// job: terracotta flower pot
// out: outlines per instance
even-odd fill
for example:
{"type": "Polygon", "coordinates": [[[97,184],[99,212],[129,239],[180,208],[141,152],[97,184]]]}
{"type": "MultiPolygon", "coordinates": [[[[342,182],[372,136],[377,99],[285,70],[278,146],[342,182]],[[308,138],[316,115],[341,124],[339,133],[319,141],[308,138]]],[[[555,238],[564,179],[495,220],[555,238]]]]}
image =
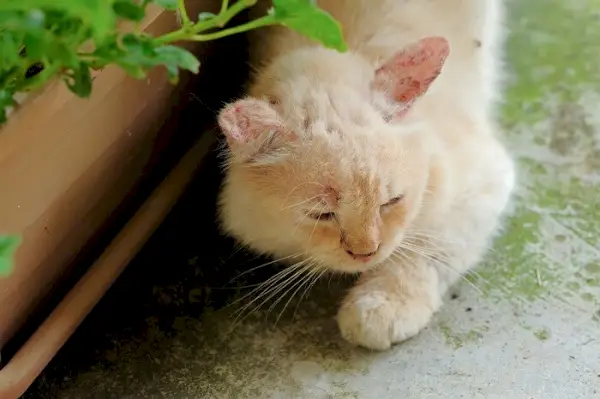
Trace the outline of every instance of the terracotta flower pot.
{"type": "MultiPolygon", "coordinates": [[[[184,75],[176,87],[169,83],[166,72],[160,68],[153,70],[145,80],[134,80],[118,68],[110,67],[95,73],[92,98],[80,99],[71,94],[61,82],[51,82],[40,92],[29,96],[0,129],[0,234],[21,234],[23,241],[16,254],[15,270],[8,278],[0,278],[0,349],[10,340],[48,293],[88,241],[105,225],[109,217],[133,190],[160,150],[156,147],[160,128],[168,116],[175,96],[187,80],[184,75]]],[[[7,378],[9,365],[0,371],[0,398],[9,399],[26,388],[49,359],[42,356],[35,366],[26,362],[19,367],[31,367],[30,373],[23,369],[18,379],[13,368],[7,378]]],[[[156,35],[177,29],[178,23],[175,14],[150,6],[145,20],[142,25],[144,30],[156,35]]],[[[51,357],[94,304],[85,308],[62,308],[65,312],[74,311],[68,328],[61,330],[64,337],[53,340],[50,334],[48,347],[45,353],[51,357]]],[[[142,226],[147,233],[159,222],[180,189],[172,187],[166,190],[169,201],[158,200],[158,207],[150,211],[154,218],[154,223],[142,226]]],[[[189,1],[190,15],[197,15],[201,11],[217,11],[221,1],[189,1]]],[[[98,299],[111,282],[92,282],[97,291],[78,293],[98,299]]],[[[127,243],[129,249],[140,245],[148,234],[139,234],[127,243]]],[[[193,165],[187,165],[187,169],[178,178],[180,187],[193,169],[193,165]]],[[[62,314],[60,319],[63,324],[71,316],[62,314]]],[[[191,49],[199,55],[200,46],[191,49]]],[[[161,136],[160,141],[164,143],[167,138],[161,136]]],[[[109,278],[96,274],[96,278],[109,278]]],[[[45,339],[38,334],[38,341],[45,339]]]]}

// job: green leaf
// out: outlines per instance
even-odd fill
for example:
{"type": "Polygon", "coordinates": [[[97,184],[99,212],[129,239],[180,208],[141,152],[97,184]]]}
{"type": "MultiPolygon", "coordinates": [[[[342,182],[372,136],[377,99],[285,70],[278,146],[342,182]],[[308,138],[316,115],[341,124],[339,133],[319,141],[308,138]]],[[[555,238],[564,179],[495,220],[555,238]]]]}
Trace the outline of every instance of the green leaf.
{"type": "Polygon", "coordinates": [[[347,51],[347,46],[344,40],[341,25],[329,14],[317,6],[314,1],[308,0],[273,0],[273,4],[274,8],[271,12],[277,22],[321,43],[325,46],[342,52],[347,51]]]}
{"type": "Polygon", "coordinates": [[[91,55],[98,59],[100,64],[104,65],[108,62],[111,62],[122,53],[125,51],[119,47],[118,39],[119,35],[115,33],[111,35],[106,37],[103,41],[96,43],[96,48],[91,55]]]}
{"type": "Polygon", "coordinates": [[[0,124],[6,122],[7,116],[7,111],[9,107],[13,105],[14,102],[13,97],[14,93],[10,91],[4,89],[0,89],[0,124]]]}
{"type": "Polygon", "coordinates": [[[90,67],[88,63],[82,62],[69,74],[65,77],[65,81],[69,89],[79,97],[86,98],[90,96],[92,88],[92,78],[90,72],[90,67]]]}
{"type": "Polygon", "coordinates": [[[186,50],[177,46],[165,45],[156,49],[160,63],[165,66],[169,75],[171,83],[175,84],[178,82],[179,72],[179,68],[185,69],[193,72],[194,73],[198,73],[200,64],[196,57],[186,50]]]}
{"type": "Polygon", "coordinates": [[[173,11],[177,9],[177,0],[153,0],[153,3],[157,4],[159,6],[171,11],[173,11]]]}
{"type": "Polygon", "coordinates": [[[113,1],[105,0],[63,0],[59,1],[55,0],[0,0],[0,12],[6,11],[14,13],[18,11],[27,12],[33,9],[54,10],[65,16],[70,16],[84,21],[90,27],[94,37],[98,39],[102,38],[115,28],[116,19],[114,11],[112,8],[113,1]]]}
{"type": "Polygon", "coordinates": [[[167,65],[173,65],[192,72],[196,74],[199,72],[200,63],[194,55],[188,51],[180,47],[170,45],[167,45],[156,48],[155,50],[158,56],[158,61],[167,65]]]}
{"type": "Polygon", "coordinates": [[[11,32],[7,32],[0,30],[0,70],[7,69],[13,65],[19,62],[19,52],[22,40],[18,34],[11,32]]]}
{"type": "Polygon", "coordinates": [[[179,69],[182,68],[197,73],[199,69],[199,62],[194,55],[182,48],[171,45],[157,46],[153,38],[148,36],[143,35],[125,34],[121,41],[124,51],[116,57],[115,62],[128,72],[131,75],[138,78],[144,78],[146,70],[159,65],[165,66],[172,81],[176,81],[179,69]]]}
{"type": "MultiPolygon", "coordinates": [[[[150,69],[160,65],[166,68],[172,81],[176,81],[181,68],[197,73],[200,65],[197,59],[189,52],[181,48],[167,45],[176,41],[197,40],[200,32],[219,30],[215,14],[205,12],[198,14],[199,24],[193,24],[156,38],[144,33],[134,33],[124,34],[117,29],[118,20],[139,21],[144,17],[146,6],[152,3],[169,10],[177,10],[184,2],[177,0],[0,0],[0,124],[5,121],[15,93],[31,91],[39,88],[55,75],[59,75],[77,96],[88,97],[92,89],[91,68],[97,69],[110,65],[117,65],[135,78],[143,78],[150,69]],[[81,49],[84,43],[94,49],[90,54],[81,49]],[[36,73],[34,66],[42,66],[42,70],[36,73]]],[[[266,19],[251,22],[232,28],[221,28],[224,34],[220,36],[215,32],[205,35],[213,39],[274,23],[285,25],[329,47],[346,50],[339,24],[311,0],[272,0],[275,6],[266,19]]],[[[227,20],[253,4],[255,0],[235,0],[227,10],[227,20]]]]}
{"type": "Polygon", "coordinates": [[[42,58],[46,52],[47,47],[47,42],[43,34],[41,34],[38,32],[27,32],[24,37],[23,41],[26,51],[27,57],[33,60],[37,60],[42,58]]]}
{"type": "Polygon", "coordinates": [[[153,38],[147,35],[125,34],[121,39],[121,43],[123,48],[129,56],[135,59],[140,63],[146,65],[152,65],[153,63],[148,61],[155,57],[154,45],[153,38]]]}
{"type": "Polygon", "coordinates": [[[140,21],[144,18],[145,14],[145,9],[138,4],[134,3],[129,0],[117,0],[113,5],[113,9],[118,16],[128,20],[136,21],[140,21]]]}
{"type": "Polygon", "coordinates": [[[152,39],[144,35],[138,36],[134,34],[126,34],[121,39],[120,47],[115,41],[106,43],[100,50],[100,53],[96,54],[107,60],[118,65],[131,76],[138,79],[143,79],[146,75],[146,70],[150,67],[154,66],[155,62],[151,61],[156,56],[153,50],[153,46],[152,39]]]}
{"type": "Polygon", "coordinates": [[[77,55],[73,48],[66,43],[57,41],[53,41],[55,42],[48,43],[46,49],[48,53],[52,55],[53,63],[59,63],[65,66],[69,67],[74,68],[78,66],[79,62],[77,55]]]}
{"type": "Polygon", "coordinates": [[[21,238],[17,236],[4,235],[0,235],[0,276],[8,276],[12,272],[13,268],[13,259],[14,253],[21,242],[21,238]]]}

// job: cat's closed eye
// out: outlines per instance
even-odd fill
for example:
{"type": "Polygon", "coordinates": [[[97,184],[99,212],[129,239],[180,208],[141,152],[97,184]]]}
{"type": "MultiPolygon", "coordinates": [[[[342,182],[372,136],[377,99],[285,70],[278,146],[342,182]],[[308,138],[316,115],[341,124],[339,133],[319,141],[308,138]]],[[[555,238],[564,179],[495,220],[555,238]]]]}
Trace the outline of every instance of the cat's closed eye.
{"type": "Polygon", "coordinates": [[[323,220],[330,220],[336,217],[334,212],[325,212],[323,213],[309,213],[308,216],[312,218],[320,221],[323,220]]]}
{"type": "Polygon", "coordinates": [[[399,195],[401,196],[397,196],[389,200],[389,201],[382,205],[382,207],[385,207],[395,205],[402,201],[404,197],[404,195],[399,195]]]}

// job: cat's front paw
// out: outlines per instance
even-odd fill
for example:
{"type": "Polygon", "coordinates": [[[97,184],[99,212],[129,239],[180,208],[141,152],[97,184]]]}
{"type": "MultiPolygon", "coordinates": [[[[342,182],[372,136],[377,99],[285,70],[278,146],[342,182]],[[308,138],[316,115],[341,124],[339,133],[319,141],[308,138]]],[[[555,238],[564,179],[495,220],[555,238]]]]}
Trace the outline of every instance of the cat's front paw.
{"type": "Polygon", "coordinates": [[[372,292],[357,296],[350,296],[345,300],[338,313],[337,320],[340,331],[343,338],[353,344],[375,350],[385,350],[390,348],[392,344],[401,342],[416,335],[421,329],[427,325],[434,311],[428,303],[416,300],[400,301],[392,298],[381,292],[372,292]]]}

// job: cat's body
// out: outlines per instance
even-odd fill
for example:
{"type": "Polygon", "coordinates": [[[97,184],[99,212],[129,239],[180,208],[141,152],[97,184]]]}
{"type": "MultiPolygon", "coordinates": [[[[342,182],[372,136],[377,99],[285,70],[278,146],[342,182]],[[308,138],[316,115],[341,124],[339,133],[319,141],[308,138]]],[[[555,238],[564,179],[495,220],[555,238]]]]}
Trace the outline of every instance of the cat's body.
{"type": "Polygon", "coordinates": [[[497,139],[493,105],[498,90],[501,36],[501,0],[321,0],[317,3],[341,22],[351,51],[343,54],[321,48],[283,27],[259,32],[254,61],[258,68],[247,99],[231,104],[221,112],[219,121],[230,145],[229,167],[221,195],[221,221],[225,231],[256,251],[295,262],[302,260],[305,267],[325,268],[343,272],[362,272],[361,277],[344,301],[337,317],[342,335],[352,343],[375,349],[384,349],[419,332],[441,304],[441,298],[449,286],[478,262],[496,228],[514,185],[513,163],[497,139]]]}

